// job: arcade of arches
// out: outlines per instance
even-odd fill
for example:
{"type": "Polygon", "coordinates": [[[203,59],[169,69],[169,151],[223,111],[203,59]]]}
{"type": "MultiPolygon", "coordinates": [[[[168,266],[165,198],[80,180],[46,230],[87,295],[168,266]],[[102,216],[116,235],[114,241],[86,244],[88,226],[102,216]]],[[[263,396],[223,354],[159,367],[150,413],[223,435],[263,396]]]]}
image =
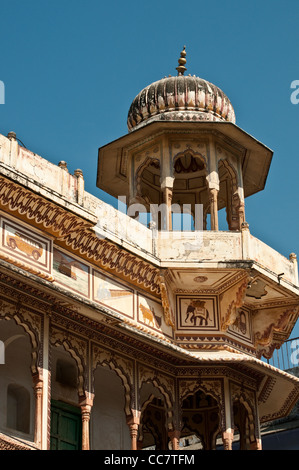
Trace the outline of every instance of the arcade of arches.
{"type": "MultiPolygon", "coordinates": [[[[195,442],[198,449],[211,450],[218,446],[231,449],[233,437],[237,438],[241,449],[255,449],[260,447],[260,441],[254,380],[245,379],[240,384],[240,373],[223,364],[213,368],[199,367],[182,359],[175,361],[181,365],[168,366],[166,371],[162,360],[149,358],[147,351],[130,356],[129,347],[124,356],[116,350],[96,342],[96,337],[86,337],[79,335],[77,329],[65,331],[60,330],[64,319],[55,316],[55,321],[49,325],[49,341],[46,346],[40,337],[35,345],[36,325],[42,320],[39,314],[27,313],[9,315],[8,309],[1,323],[1,340],[7,343],[5,367],[1,369],[1,402],[7,404],[6,414],[3,408],[0,414],[0,426],[3,431],[27,440],[25,445],[39,448],[44,432],[44,421],[47,415],[44,409],[46,395],[51,407],[50,427],[46,437],[50,449],[139,449],[154,448],[158,450],[177,449],[184,443],[195,442]],[[41,348],[49,351],[48,370],[42,369],[39,354],[41,348]]],[[[86,327],[85,333],[90,333],[86,327]]]]}
{"type": "MultiPolygon", "coordinates": [[[[155,218],[155,208],[160,207],[164,203],[168,208],[167,216],[163,217],[161,213],[157,214],[157,228],[170,230],[175,229],[173,218],[175,213],[184,214],[189,212],[192,217],[190,228],[201,230],[219,230],[218,212],[223,209],[226,211],[226,218],[229,230],[240,230],[242,224],[245,220],[244,203],[241,197],[240,184],[238,180],[238,164],[227,156],[219,155],[218,166],[213,177],[217,174],[216,183],[210,184],[211,177],[209,173],[209,162],[204,155],[194,150],[189,143],[185,150],[177,153],[173,158],[172,166],[167,177],[165,185],[161,185],[162,175],[162,164],[158,158],[148,156],[149,152],[146,152],[146,156],[142,164],[137,167],[136,172],[134,190],[134,197],[131,197],[129,209],[135,217],[144,209],[155,218]],[[199,213],[195,214],[199,207],[203,207],[199,213]]],[[[219,146],[218,152],[222,153],[219,146]]]]}

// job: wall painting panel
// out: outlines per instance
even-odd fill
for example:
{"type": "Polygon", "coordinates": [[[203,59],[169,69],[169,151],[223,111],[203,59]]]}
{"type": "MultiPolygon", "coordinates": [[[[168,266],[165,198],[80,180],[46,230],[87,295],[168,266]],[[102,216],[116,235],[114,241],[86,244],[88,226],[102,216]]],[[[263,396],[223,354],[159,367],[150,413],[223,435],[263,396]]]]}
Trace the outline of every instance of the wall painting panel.
{"type": "Polygon", "coordinates": [[[62,251],[54,248],[53,253],[53,266],[55,281],[72,290],[76,293],[89,297],[89,266],[88,266],[77,259],[72,257],[68,255],[62,251]]]}
{"type": "Polygon", "coordinates": [[[134,314],[134,291],[129,287],[124,284],[122,284],[99,272],[100,271],[93,270],[93,300],[112,309],[129,317],[133,318],[134,314]]]}

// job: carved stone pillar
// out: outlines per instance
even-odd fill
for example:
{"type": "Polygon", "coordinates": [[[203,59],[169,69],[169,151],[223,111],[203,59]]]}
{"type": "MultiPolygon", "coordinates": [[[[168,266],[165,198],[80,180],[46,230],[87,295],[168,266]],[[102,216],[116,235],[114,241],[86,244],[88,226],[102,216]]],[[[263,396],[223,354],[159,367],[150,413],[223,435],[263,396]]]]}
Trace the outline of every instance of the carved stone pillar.
{"type": "Polygon", "coordinates": [[[131,439],[131,450],[138,450],[138,443],[137,441],[138,437],[138,433],[140,421],[140,417],[138,416],[132,416],[127,419],[127,423],[129,427],[131,439]]]}
{"type": "Polygon", "coordinates": [[[218,189],[214,188],[210,188],[209,191],[210,206],[211,220],[211,230],[218,231],[219,227],[218,220],[218,189]]]}
{"type": "Polygon", "coordinates": [[[83,397],[80,401],[81,412],[82,424],[82,450],[90,450],[90,437],[89,426],[90,420],[91,410],[93,403],[93,398],[89,397],[83,397]]]}
{"type": "Polygon", "coordinates": [[[244,202],[240,202],[239,209],[238,208],[239,228],[237,229],[241,230],[242,226],[242,225],[245,221],[245,206],[244,202]]]}
{"type": "Polygon", "coordinates": [[[224,450],[232,450],[233,435],[234,433],[233,429],[232,416],[232,406],[229,380],[226,377],[224,380],[224,400],[223,404],[224,408],[224,426],[222,434],[222,437],[224,450]]]}
{"type": "Polygon", "coordinates": [[[35,414],[34,437],[34,441],[40,449],[41,447],[42,425],[42,409],[43,387],[43,380],[41,376],[42,375],[38,373],[33,376],[33,387],[36,401],[35,406],[35,414]]]}
{"type": "Polygon", "coordinates": [[[237,190],[227,202],[228,206],[227,208],[228,216],[229,230],[236,231],[236,230],[240,231],[242,227],[242,225],[245,221],[245,207],[244,200],[242,200],[237,190]]]}
{"type": "Polygon", "coordinates": [[[173,430],[175,431],[170,431],[169,430],[168,435],[171,441],[172,445],[172,450],[179,450],[179,441],[181,433],[179,430],[173,430]]]}
{"type": "Polygon", "coordinates": [[[163,190],[163,201],[166,206],[166,212],[165,217],[166,215],[165,225],[163,220],[162,222],[162,228],[168,231],[172,231],[172,212],[171,208],[172,204],[172,199],[173,189],[169,187],[165,187],[163,190]]]}
{"type": "Polygon", "coordinates": [[[251,447],[250,445],[251,450],[262,450],[262,443],[260,425],[259,410],[258,406],[258,402],[257,393],[255,395],[255,412],[254,416],[255,422],[255,441],[251,443],[251,447]]]}

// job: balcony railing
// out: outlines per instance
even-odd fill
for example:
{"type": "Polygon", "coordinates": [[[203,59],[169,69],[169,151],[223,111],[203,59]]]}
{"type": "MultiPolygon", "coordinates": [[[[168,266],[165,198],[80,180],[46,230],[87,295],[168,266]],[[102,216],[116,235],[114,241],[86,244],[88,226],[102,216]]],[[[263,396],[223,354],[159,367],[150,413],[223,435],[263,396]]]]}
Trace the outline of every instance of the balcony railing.
{"type": "Polygon", "coordinates": [[[295,337],[297,338],[290,339],[285,342],[279,350],[275,350],[273,354],[272,358],[267,360],[267,363],[276,367],[282,370],[286,370],[294,368],[299,366],[299,337],[295,337]]]}

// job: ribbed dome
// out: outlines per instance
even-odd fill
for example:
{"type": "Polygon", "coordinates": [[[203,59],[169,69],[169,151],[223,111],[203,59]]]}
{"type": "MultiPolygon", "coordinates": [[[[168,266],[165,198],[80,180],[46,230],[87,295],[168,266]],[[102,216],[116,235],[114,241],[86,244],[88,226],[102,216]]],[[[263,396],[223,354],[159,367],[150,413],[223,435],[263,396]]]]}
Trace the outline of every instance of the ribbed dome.
{"type": "Polygon", "coordinates": [[[154,121],[200,121],[204,120],[213,121],[229,121],[235,123],[235,115],[234,110],[228,98],[218,87],[207,81],[198,77],[189,75],[185,76],[183,75],[185,68],[181,64],[177,69],[180,75],[166,77],[153,83],[146,87],[136,96],[131,105],[129,110],[127,123],[129,131],[133,130],[154,121]]]}

